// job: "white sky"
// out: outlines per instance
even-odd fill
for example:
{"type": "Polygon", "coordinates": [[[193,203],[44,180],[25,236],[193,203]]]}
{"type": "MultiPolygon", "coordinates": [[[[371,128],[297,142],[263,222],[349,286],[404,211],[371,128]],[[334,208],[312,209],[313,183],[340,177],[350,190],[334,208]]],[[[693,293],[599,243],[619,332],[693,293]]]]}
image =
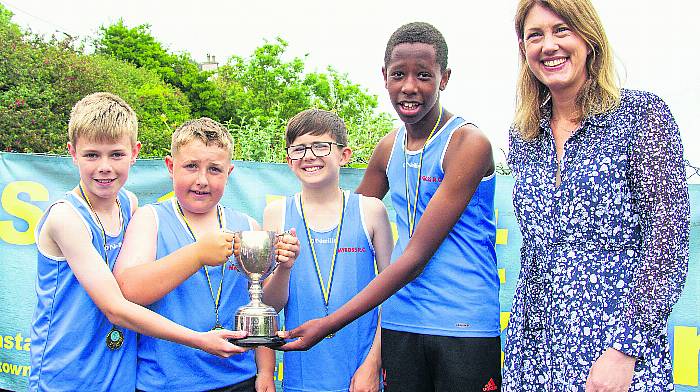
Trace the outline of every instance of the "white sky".
{"type": "MultiPolygon", "coordinates": [[[[495,148],[507,149],[507,129],[512,119],[517,69],[517,46],[512,22],[516,0],[430,2],[409,0],[400,1],[263,0],[255,1],[176,1],[0,0],[15,16],[13,21],[38,33],[51,34],[57,30],[82,37],[95,36],[99,26],[112,24],[122,17],[130,28],[143,23],[150,23],[153,36],[173,51],[188,51],[197,61],[204,61],[208,53],[214,54],[221,64],[234,54],[246,57],[266,39],[273,40],[277,35],[289,42],[288,57],[310,54],[306,61],[307,71],[322,71],[330,64],[379,97],[380,108],[395,116],[383,87],[381,72],[385,44],[391,33],[403,23],[419,20],[432,23],[445,35],[449,48],[449,65],[452,70],[451,80],[441,99],[446,108],[475,123],[488,134],[495,148]]],[[[593,0],[601,17],[618,60],[618,70],[624,87],[647,90],[656,93],[668,103],[680,127],[687,158],[696,166],[700,166],[700,51],[699,2],[688,0],[593,0]]],[[[497,152],[496,161],[504,160],[503,154],[497,152]]]]}

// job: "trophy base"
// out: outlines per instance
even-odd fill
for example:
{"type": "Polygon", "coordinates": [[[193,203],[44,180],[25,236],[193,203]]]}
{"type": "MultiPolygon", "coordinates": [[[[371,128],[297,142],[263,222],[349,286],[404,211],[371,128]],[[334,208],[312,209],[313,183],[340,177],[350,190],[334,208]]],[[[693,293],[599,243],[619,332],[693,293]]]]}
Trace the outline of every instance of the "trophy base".
{"type": "Polygon", "coordinates": [[[277,336],[249,336],[244,338],[238,339],[228,339],[231,343],[241,347],[252,347],[265,346],[271,348],[279,347],[285,343],[284,339],[277,336]]]}

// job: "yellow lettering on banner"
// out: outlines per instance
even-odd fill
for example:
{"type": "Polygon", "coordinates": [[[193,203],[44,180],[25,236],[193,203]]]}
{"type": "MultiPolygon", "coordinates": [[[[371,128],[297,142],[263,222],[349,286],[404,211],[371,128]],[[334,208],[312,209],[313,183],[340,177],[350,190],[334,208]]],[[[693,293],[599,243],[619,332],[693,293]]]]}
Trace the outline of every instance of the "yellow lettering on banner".
{"type": "Polygon", "coordinates": [[[174,196],[174,192],[172,191],[162,196],[157,199],[157,202],[162,202],[171,198],[174,196]]]}
{"type": "Polygon", "coordinates": [[[698,386],[698,369],[699,365],[698,356],[700,349],[700,338],[697,327],[675,326],[674,331],[673,377],[676,384],[691,386],[698,386]]]}
{"type": "Polygon", "coordinates": [[[398,239],[398,235],[397,224],[394,222],[390,222],[391,229],[394,243],[396,243],[398,239]]]}
{"type": "MultiPolygon", "coordinates": [[[[508,229],[498,229],[497,227],[496,232],[496,245],[507,245],[508,241],[508,229]]],[[[495,209],[495,221],[496,227],[498,224],[498,209],[495,209]]]]}
{"type": "Polygon", "coordinates": [[[277,380],[282,381],[283,379],[284,371],[283,366],[283,362],[279,362],[278,365],[277,380]]]}
{"type": "Polygon", "coordinates": [[[17,333],[15,337],[11,335],[0,336],[0,348],[8,350],[26,351],[30,351],[31,338],[24,338],[21,333],[17,333]]]}
{"type": "Polygon", "coordinates": [[[24,220],[28,223],[28,228],[21,232],[16,230],[14,226],[13,221],[9,220],[0,221],[0,239],[8,243],[18,245],[30,245],[35,243],[34,232],[37,224],[42,214],[42,210],[33,204],[24,201],[18,198],[20,193],[27,193],[32,201],[49,201],[49,192],[43,185],[36,182],[28,181],[16,181],[8,184],[3,190],[0,202],[4,210],[11,215],[24,220]]]}

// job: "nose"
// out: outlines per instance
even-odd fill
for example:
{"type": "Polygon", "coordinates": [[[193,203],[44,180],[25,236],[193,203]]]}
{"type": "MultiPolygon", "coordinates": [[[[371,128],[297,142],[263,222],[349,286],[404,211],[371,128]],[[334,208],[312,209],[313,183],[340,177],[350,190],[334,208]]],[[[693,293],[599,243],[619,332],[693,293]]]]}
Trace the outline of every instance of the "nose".
{"type": "Polygon", "coordinates": [[[407,76],[404,80],[401,86],[401,92],[407,95],[410,95],[416,93],[417,85],[417,81],[415,77],[411,76],[407,76]]]}
{"type": "Polygon", "coordinates": [[[559,48],[557,39],[554,35],[550,34],[545,34],[543,41],[543,49],[544,53],[549,54],[556,52],[559,48]]]}
{"type": "Polygon", "coordinates": [[[110,172],[112,171],[112,167],[110,161],[108,157],[103,157],[105,158],[100,159],[98,169],[100,173],[105,173],[110,172]]]}
{"type": "Polygon", "coordinates": [[[196,185],[201,187],[205,187],[208,183],[206,172],[206,168],[198,171],[196,179],[196,185]]]}

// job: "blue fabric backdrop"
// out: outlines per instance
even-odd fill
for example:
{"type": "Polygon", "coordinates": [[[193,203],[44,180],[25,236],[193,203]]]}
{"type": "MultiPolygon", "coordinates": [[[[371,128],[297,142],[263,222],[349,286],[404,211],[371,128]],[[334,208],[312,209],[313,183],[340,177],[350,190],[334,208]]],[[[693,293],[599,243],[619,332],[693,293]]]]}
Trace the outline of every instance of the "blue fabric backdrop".
{"type": "MultiPolygon", "coordinates": [[[[0,153],[0,388],[21,391],[26,390],[29,367],[29,326],[35,302],[35,285],[36,262],[33,231],[42,212],[52,201],[61,197],[63,193],[77,184],[77,172],[69,157],[0,153]]],[[[700,348],[700,278],[700,185],[690,185],[691,227],[690,266],[685,290],[669,321],[669,333],[673,351],[675,383],[678,391],[698,391],[698,352],[700,348]]],[[[261,221],[264,207],[267,201],[276,196],[288,195],[300,190],[296,179],[285,165],[248,162],[235,162],[235,167],[222,200],[223,204],[246,213],[261,221]]],[[[498,214],[497,250],[501,287],[501,326],[506,328],[515,284],[519,269],[519,250],[521,238],[512,210],[511,195],[513,182],[511,177],[499,176],[497,180],[496,203],[498,214]]],[[[127,187],[138,196],[141,204],[150,203],[167,196],[171,189],[171,182],[162,160],[139,160],[132,169],[127,187]]],[[[342,169],[341,186],[346,189],[354,189],[362,178],[363,169],[342,169]]],[[[278,379],[283,377],[284,371],[278,366],[278,379]]],[[[393,209],[388,204],[390,217],[393,221],[393,209]]]]}

